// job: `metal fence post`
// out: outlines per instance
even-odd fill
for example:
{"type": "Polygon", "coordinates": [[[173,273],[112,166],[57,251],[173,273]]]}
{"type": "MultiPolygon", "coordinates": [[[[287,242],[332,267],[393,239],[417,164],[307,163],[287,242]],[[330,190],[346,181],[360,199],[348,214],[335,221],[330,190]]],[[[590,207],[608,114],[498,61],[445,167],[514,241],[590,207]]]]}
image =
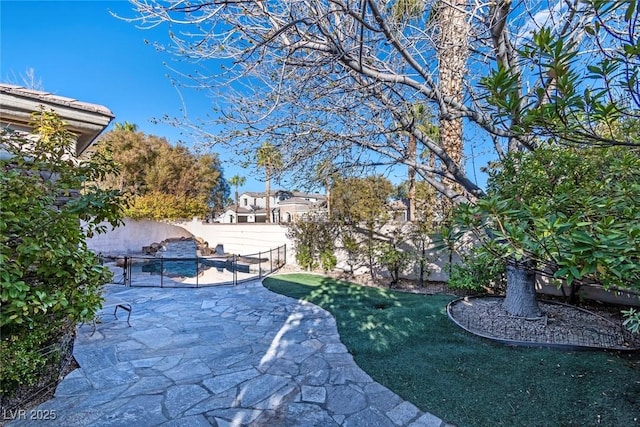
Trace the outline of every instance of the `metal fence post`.
{"type": "Polygon", "coordinates": [[[162,258],[160,258],[161,262],[160,281],[160,286],[162,289],[163,285],[164,270],[164,266],[163,262],[165,260],[162,258]]]}
{"type": "Polygon", "coordinates": [[[196,288],[200,287],[199,286],[199,259],[196,255],[196,288]]]}
{"type": "Polygon", "coordinates": [[[131,273],[128,260],[129,260],[127,256],[124,257],[123,274],[123,282],[125,286],[131,286],[131,284],[130,273],[131,273]]]}
{"type": "Polygon", "coordinates": [[[232,263],[232,270],[233,280],[233,284],[235,287],[238,283],[237,282],[237,261],[236,256],[237,255],[233,254],[232,263]]]}
{"type": "Polygon", "coordinates": [[[273,249],[270,249],[269,252],[270,269],[270,273],[273,273],[273,253],[272,255],[273,249]]]}
{"type": "Polygon", "coordinates": [[[258,258],[259,272],[259,278],[262,278],[261,261],[261,253],[259,250],[258,254],[258,258]]]}

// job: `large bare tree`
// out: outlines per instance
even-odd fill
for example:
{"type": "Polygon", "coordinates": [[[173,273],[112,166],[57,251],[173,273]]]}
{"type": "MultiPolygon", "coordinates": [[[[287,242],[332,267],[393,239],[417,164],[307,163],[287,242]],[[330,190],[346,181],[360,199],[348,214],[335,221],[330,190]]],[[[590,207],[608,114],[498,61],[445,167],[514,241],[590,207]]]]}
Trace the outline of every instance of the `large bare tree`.
{"type": "MultiPolygon", "coordinates": [[[[566,82],[558,77],[571,61],[581,60],[585,69],[595,45],[604,53],[611,38],[624,37],[613,24],[609,40],[600,27],[593,25],[604,2],[577,0],[539,1],[427,0],[358,0],[191,1],[173,0],[158,2],[132,0],[137,12],[135,19],[142,27],[170,23],[175,52],[181,57],[208,66],[183,78],[213,92],[212,99],[221,100],[216,107],[227,132],[210,136],[218,144],[227,144],[249,157],[262,142],[269,141],[283,154],[283,169],[297,170],[300,178],[313,173],[315,165],[328,158],[339,170],[403,164],[412,169],[453,203],[472,201],[485,193],[464,170],[461,134],[466,128],[481,136],[476,143],[490,146],[498,159],[507,151],[536,149],[540,137],[549,137],[539,125],[554,111],[564,111],[567,98],[553,93],[585,82],[566,82]],[[554,39],[563,40],[568,56],[560,57],[540,44],[534,54],[527,54],[525,48],[543,26],[554,39]],[[423,131],[413,118],[412,105],[423,102],[438,118],[441,126],[438,138],[423,131]],[[436,161],[413,155],[416,149],[408,143],[415,141],[419,152],[429,152],[436,161]],[[398,10],[410,11],[404,19],[398,18],[398,10]],[[401,1],[408,6],[395,7],[401,1]]],[[[577,110],[575,123],[586,120],[577,110]]],[[[195,124],[196,128],[207,130],[206,123],[195,124]]]]}

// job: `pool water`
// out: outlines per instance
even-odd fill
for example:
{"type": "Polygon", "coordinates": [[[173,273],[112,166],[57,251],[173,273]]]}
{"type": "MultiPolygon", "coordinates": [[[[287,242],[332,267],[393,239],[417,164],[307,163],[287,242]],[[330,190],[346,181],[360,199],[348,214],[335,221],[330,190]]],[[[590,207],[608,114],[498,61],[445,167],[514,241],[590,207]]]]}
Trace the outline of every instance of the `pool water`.
{"type": "MultiPolygon", "coordinates": [[[[170,241],[165,244],[162,250],[158,251],[154,259],[145,258],[144,260],[132,258],[131,271],[132,275],[143,273],[147,273],[153,275],[162,275],[174,278],[193,278],[210,269],[216,269],[219,273],[226,272],[234,272],[234,263],[230,260],[224,259],[196,258],[197,254],[197,248],[194,240],[179,240],[177,241],[170,241]]],[[[241,272],[249,273],[249,266],[235,264],[235,270],[241,272]]]]}

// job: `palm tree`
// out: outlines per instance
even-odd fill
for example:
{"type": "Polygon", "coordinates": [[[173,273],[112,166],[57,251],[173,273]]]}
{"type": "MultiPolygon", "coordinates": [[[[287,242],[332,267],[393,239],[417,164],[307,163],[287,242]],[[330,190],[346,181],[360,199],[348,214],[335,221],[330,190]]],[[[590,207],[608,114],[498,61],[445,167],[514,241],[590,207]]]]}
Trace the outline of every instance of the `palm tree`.
{"type": "Polygon", "coordinates": [[[325,159],[320,163],[316,166],[315,175],[315,179],[323,184],[325,188],[325,192],[327,204],[327,217],[330,218],[331,216],[331,187],[333,179],[336,173],[336,168],[329,159],[325,159]]]}
{"type": "Polygon", "coordinates": [[[114,125],[115,130],[121,130],[129,132],[135,132],[138,130],[138,126],[135,124],[134,124],[127,121],[123,122],[119,122],[114,125]]]}
{"type": "Polygon", "coordinates": [[[238,197],[239,199],[238,188],[246,183],[246,179],[244,176],[235,175],[228,180],[229,184],[235,187],[235,218],[236,224],[238,221],[238,208],[239,202],[238,197]]]}
{"type": "Polygon", "coordinates": [[[264,142],[257,150],[256,155],[256,163],[259,167],[263,167],[265,171],[266,187],[266,221],[267,223],[271,222],[270,215],[271,217],[270,206],[270,184],[272,175],[282,169],[282,157],[277,148],[268,142],[264,142]]]}
{"type": "MultiPolygon", "coordinates": [[[[411,113],[413,118],[414,126],[427,136],[431,137],[437,137],[437,131],[431,123],[431,114],[427,106],[421,103],[417,103],[412,106],[411,113]]],[[[413,222],[416,218],[416,185],[415,170],[413,166],[408,165],[408,185],[407,196],[409,204],[408,220],[413,222]]],[[[408,150],[408,158],[411,163],[417,163],[417,138],[411,133],[409,133],[408,150]]]]}
{"type": "MultiPolygon", "coordinates": [[[[469,50],[468,46],[470,31],[470,25],[466,18],[466,6],[469,0],[441,0],[433,4],[427,22],[435,24],[435,36],[438,59],[439,87],[442,99],[452,100],[461,103],[463,99],[463,80],[466,73],[466,67],[469,50]]],[[[438,143],[457,165],[462,167],[463,144],[462,133],[462,119],[450,117],[446,103],[442,102],[440,106],[438,143]]],[[[393,10],[394,18],[399,21],[407,20],[423,15],[426,9],[424,0],[400,0],[394,3],[393,10]]],[[[411,189],[411,180],[415,181],[415,172],[410,169],[409,174],[409,218],[412,219],[411,194],[415,194],[415,188],[411,189]]],[[[415,159],[416,140],[410,135],[408,154],[411,159],[415,159]]],[[[414,118],[418,127],[420,124],[419,117],[414,110],[414,118]]],[[[431,158],[435,160],[431,152],[431,158]]]]}
{"type": "MultiPolygon", "coordinates": [[[[469,54],[469,45],[470,25],[466,17],[465,8],[468,0],[450,0],[437,2],[435,13],[435,20],[437,27],[437,51],[439,62],[438,66],[440,90],[443,99],[450,99],[457,102],[462,103],[463,99],[464,78],[467,70],[467,61],[469,54]]],[[[463,133],[462,118],[451,118],[444,103],[440,105],[439,128],[439,136],[440,144],[458,166],[462,168],[463,142],[463,133]]]]}

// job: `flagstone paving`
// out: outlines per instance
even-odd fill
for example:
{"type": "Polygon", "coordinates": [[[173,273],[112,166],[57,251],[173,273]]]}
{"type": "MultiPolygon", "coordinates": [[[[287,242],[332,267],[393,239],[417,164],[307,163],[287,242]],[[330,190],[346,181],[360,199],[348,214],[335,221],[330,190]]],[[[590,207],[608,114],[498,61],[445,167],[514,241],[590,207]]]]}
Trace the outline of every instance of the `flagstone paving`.
{"type": "MultiPolygon", "coordinates": [[[[75,343],[74,354],[80,368],[70,373],[58,386],[54,397],[29,413],[55,415],[55,420],[41,420],[43,424],[65,426],[380,426],[440,427],[449,425],[432,414],[423,412],[378,383],[358,367],[340,340],[334,318],[320,307],[270,292],[258,280],[236,286],[223,286],[194,289],[129,288],[121,286],[107,286],[107,294],[132,303],[131,327],[126,326],[126,313],[119,311],[120,319],[114,318],[112,309],[105,310],[94,334],[91,324],[80,327],[75,343]]],[[[17,420],[11,426],[39,424],[37,420],[17,420]]]]}

